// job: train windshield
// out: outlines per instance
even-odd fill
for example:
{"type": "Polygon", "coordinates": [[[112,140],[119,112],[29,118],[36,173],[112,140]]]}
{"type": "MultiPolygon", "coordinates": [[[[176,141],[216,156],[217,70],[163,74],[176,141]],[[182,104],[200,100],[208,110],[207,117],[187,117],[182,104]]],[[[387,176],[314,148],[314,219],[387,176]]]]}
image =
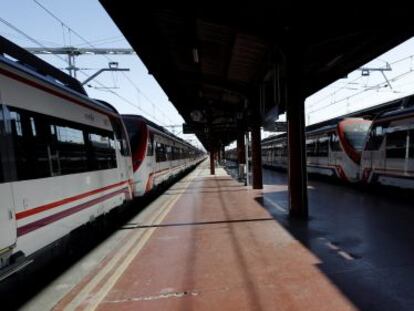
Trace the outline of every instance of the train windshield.
{"type": "Polygon", "coordinates": [[[140,131],[139,124],[137,120],[133,118],[123,118],[124,123],[127,130],[130,142],[131,148],[132,153],[134,153],[138,147],[138,145],[140,141],[140,131]]]}
{"type": "Polygon", "coordinates": [[[371,123],[370,121],[363,121],[359,122],[354,122],[350,124],[345,125],[344,128],[344,135],[346,139],[353,148],[357,151],[362,151],[371,123]]]}

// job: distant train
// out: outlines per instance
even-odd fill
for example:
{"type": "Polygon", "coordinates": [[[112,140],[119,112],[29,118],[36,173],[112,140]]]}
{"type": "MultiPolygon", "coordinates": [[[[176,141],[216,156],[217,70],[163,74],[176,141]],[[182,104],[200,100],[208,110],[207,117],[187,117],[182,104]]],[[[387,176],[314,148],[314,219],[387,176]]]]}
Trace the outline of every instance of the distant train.
{"type": "Polygon", "coordinates": [[[140,196],[150,191],[162,183],[172,178],[198,163],[204,157],[204,153],[183,140],[173,135],[157,125],[140,116],[132,115],[121,115],[125,124],[130,138],[132,155],[133,169],[133,190],[135,196],[140,196]]]}
{"type": "Polygon", "coordinates": [[[70,77],[5,39],[0,37],[0,247],[0,281],[31,263],[34,255],[68,235],[72,231],[123,205],[134,197],[141,196],[157,185],[196,164],[203,159],[203,153],[152,123],[139,116],[122,116],[109,104],[89,98],[78,81],[70,77]],[[123,119],[128,127],[128,136],[123,119]]]}
{"type": "MultiPolygon", "coordinates": [[[[372,121],[359,118],[341,118],[328,122],[313,125],[307,128],[306,135],[307,172],[338,178],[346,182],[355,183],[377,184],[407,189],[414,189],[414,96],[410,96],[391,102],[393,108],[379,113],[372,121]]],[[[287,134],[266,137],[262,142],[262,162],[264,166],[274,168],[287,169],[287,134]]],[[[226,151],[226,159],[237,161],[236,149],[226,151]]]]}
{"type": "MultiPolygon", "coordinates": [[[[371,125],[371,121],[358,118],[348,118],[338,122],[320,127],[314,127],[306,132],[307,169],[309,173],[313,173],[340,178],[345,181],[352,182],[358,182],[360,179],[360,163],[366,137],[371,125]]],[[[262,163],[266,166],[287,169],[287,135],[283,134],[267,138],[262,141],[262,163]]]]}
{"type": "Polygon", "coordinates": [[[361,178],[363,182],[370,183],[375,183],[402,188],[414,188],[414,107],[408,107],[381,114],[374,120],[370,129],[361,161],[361,178]]]}

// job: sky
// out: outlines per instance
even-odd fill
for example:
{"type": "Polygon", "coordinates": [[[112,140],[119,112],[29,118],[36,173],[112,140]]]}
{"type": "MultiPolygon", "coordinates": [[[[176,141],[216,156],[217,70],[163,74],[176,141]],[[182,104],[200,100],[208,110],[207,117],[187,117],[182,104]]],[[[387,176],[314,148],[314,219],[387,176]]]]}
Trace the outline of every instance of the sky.
{"type": "MultiPolygon", "coordinates": [[[[77,47],[116,48],[131,48],[115,24],[97,0],[3,0],[0,15],[0,34],[10,40],[23,47],[40,47],[52,47],[73,46],[77,47]],[[45,11],[36,2],[42,5],[65,23],[68,27],[64,26],[45,11]],[[7,26],[4,21],[12,25],[23,33],[7,26]],[[37,41],[36,43],[26,38],[24,33],[37,41]],[[79,38],[77,34],[83,38],[79,38]]],[[[108,62],[112,60],[119,63],[119,68],[127,68],[131,70],[123,74],[115,72],[104,72],[90,83],[86,90],[90,97],[105,100],[117,108],[120,113],[141,114],[158,124],[165,126],[176,126],[166,128],[193,144],[202,147],[195,136],[181,134],[183,120],[164,92],[142,62],[137,55],[121,56],[110,55],[106,57],[100,56],[83,55],[76,58],[76,65],[82,69],[85,74],[78,72],[77,78],[82,81],[100,69],[108,67],[108,62]]],[[[67,66],[67,56],[37,55],[53,65],[62,69],[67,66]]]]}
{"type": "MultiPolygon", "coordinates": [[[[0,34],[23,47],[60,47],[64,46],[108,48],[130,48],[127,41],[97,0],[3,0],[0,15],[0,34]],[[42,6],[63,21],[65,26],[45,11],[42,6]],[[24,35],[34,38],[36,42],[29,41],[24,35]],[[5,24],[9,23],[19,30],[13,29],[5,24]]],[[[341,79],[324,88],[306,99],[306,121],[308,125],[414,93],[414,38],[363,66],[371,68],[387,68],[387,61],[391,70],[385,72],[386,80],[380,71],[370,71],[370,76],[362,76],[360,70],[349,73],[347,78],[341,79]]],[[[193,144],[202,147],[195,136],[181,134],[183,120],[166,95],[137,55],[121,56],[108,55],[110,57],[85,55],[76,58],[76,66],[85,69],[78,73],[78,80],[83,81],[99,69],[108,67],[109,60],[118,62],[120,68],[130,68],[127,73],[105,72],[89,83],[86,90],[90,97],[108,101],[117,108],[120,113],[140,114],[162,126],[175,126],[167,128],[193,144]]],[[[62,69],[67,66],[65,56],[37,55],[53,65],[62,69]]],[[[265,138],[272,133],[263,132],[265,138]]],[[[279,120],[285,120],[282,115],[279,120]]]]}

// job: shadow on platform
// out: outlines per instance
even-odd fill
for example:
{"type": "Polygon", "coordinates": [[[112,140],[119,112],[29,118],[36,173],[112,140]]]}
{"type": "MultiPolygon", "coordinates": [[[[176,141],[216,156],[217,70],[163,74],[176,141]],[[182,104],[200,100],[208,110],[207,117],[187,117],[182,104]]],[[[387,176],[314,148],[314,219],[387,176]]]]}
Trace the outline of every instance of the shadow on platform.
{"type": "MultiPolygon", "coordinates": [[[[318,267],[329,279],[355,306],[362,310],[414,310],[414,241],[414,209],[410,205],[400,201],[398,206],[392,197],[388,198],[373,191],[364,193],[357,189],[314,180],[308,190],[309,198],[309,211],[310,217],[308,221],[291,219],[288,214],[288,194],[286,190],[265,192],[254,199],[264,208],[294,237],[322,261],[318,267]]],[[[268,185],[273,184],[286,185],[287,179],[286,173],[266,172],[264,179],[268,185]]]]}

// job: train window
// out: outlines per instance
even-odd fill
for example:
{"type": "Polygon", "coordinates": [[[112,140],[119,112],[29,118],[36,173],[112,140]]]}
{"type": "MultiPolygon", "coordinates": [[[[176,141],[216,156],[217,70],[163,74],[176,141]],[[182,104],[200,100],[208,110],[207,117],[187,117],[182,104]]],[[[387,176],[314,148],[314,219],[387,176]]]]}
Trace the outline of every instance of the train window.
{"type": "Polygon", "coordinates": [[[176,155],[176,159],[180,160],[181,158],[181,148],[177,147],[176,150],[177,154],[176,155]]]}
{"type": "Polygon", "coordinates": [[[326,136],[319,137],[318,140],[317,156],[322,157],[327,157],[328,155],[329,150],[328,147],[329,141],[329,137],[325,135],[326,136]]]}
{"type": "Polygon", "coordinates": [[[378,125],[374,127],[369,134],[368,141],[366,146],[366,150],[371,150],[369,151],[377,150],[379,149],[383,141],[384,137],[384,129],[382,125],[378,125]]]}
{"type": "Polygon", "coordinates": [[[25,112],[17,109],[12,108],[9,112],[12,140],[13,138],[14,153],[15,153],[13,158],[15,163],[17,178],[19,180],[34,178],[32,175],[33,169],[33,164],[31,151],[32,139],[31,130],[28,126],[28,118],[25,112]]]}
{"type": "Polygon", "coordinates": [[[154,146],[153,148],[154,143],[154,139],[151,137],[148,138],[147,147],[147,156],[153,156],[154,150],[154,146]]]}
{"type": "Polygon", "coordinates": [[[354,123],[347,125],[345,125],[344,130],[344,135],[347,140],[355,150],[360,151],[364,148],[365,141],[370,127],[371,122],[356,122],[358,123],[354,123]]]}
{"type": "Polygon", "coordinates": [[[116,139],[118,143],[117,145],[120,151],[121,155],[125,156],[129,156],[130,154],[129,147],[128,145],[126,136],[125,131],[119,119],[113,119],[112,117],[111,121],[114,132],[115,138],[116,139]]]}
{"type": "Polygon", "coordinates": [[[165,149],[166,155],[166,160],[173,160],[172,155],[172,147],[168,145],[167,145],[165,149]]]}
{"type": "Polygon", "coordinates": [[[306,140],[306,144],[307,156],[311,156],[309,157],[315,156],[317,155],[316,148],[316,140],[312,138],[306,140]]]}
{"type": "Polygon", "coordinates": [[[410,158],[414,158],[414,130],[410,130],[409,133],[409,156],[410,158]]]}
{"type": "Polygon", "coordinates": [[[89,133],[88,137],[91,145],[91,150],[93,161],[92,165],[93,169],[98,169],[96,170],[104,169],[108,169],[115,168],[117,163],[116,162],[115,145],[112,133],[89,133]]]}
{"type": "Polygon", "coordinates": [[[386,157],[389,158],[405,158],[406,154],[407,131],[397,131],[395,132],[387,133],[386,144],[386,157]]]}
{"type": "Polygon", "coordinates": [[[76,129],[68,127],[56,126],[56,129],[57,141],[61,143],[81,144],[84,145],[84,142],[83,131],[76,129]]]}
{"type": "Polygon", "coordinates": [[[166,161],[166,152],[165,145],[157,142],[156,145],[156,162],[161,162],[166,161]]]}
{"type": "Polygon", "coordinates": [[[376,126],[374,131],[376,136],[382,136],[383,134],[383,127],[381,126],[376,126]]]}
{"type": "Polygon", "coordinates": [[[179,148],[178,146],[177,151],[177,159],[182,159],[182,148],[179,148]]]}
{"type": "Polygon", "coordinates": [[[178,148],[176,147],[172,147],[172,160],[177,160],[178,158],[178,148]]]}
{"type": "Polygon", "coordinates": [[[341,151],[341,148],[339,138],[337,134],[336,133],[332,133],[330,141],[330,146],[332,151],[341,151]]]}
{"type": "Polygon", "coordinates": [[[23,136],[22,124],[21,117],[21,113],[15,111],[11,111],[10,114],[11,121],[13,130],[15,135],[19,136],[23,136]]]}
{"type": "MultiPolygon", "coordinates": [[[[8,127],[9,129],[4,138],[7,142],[9,151],[8,164],[10,173],[8,179],[10,181],[46,177],[50,177],[50,168],[48,162],[44,161],[47,150],[47,145],[39,143],[45,140],[41,137],[37,137],[38,131],[36,127],[36,120],[39,121],[34,117],[35,113],[13,107],[4,106],[4,112],[5,120],[7,119],[9,124],[8,127]]],[[[42,121],[37,124],[42,124],[42,121]]]]}
{"type": "Polygon", "coordinates": [[[8,169],[7,174],[8,181],[48,177],[117,167],[114,136],[112,132],[96,128],[18,108],[4,105],[3,114],[3,120],[7,120],[7,129],[4,133],[3,145],[7,145],[7,165],[8,169]]]}
{"type": "Polygon", "coordinates": [[[53,174],[56,175],[63,175],[88,171],[87,151],[85,145],[84,134],[82,130],[64,126],[52,126],[55,128],[56,138],[56,143],[52,145],[52,151],[51,158],[52,156],[53,174]]]}
{"type": "Polygon", "coordinates": [[[30,117],[31,128],[32,130],[32,135],[35,136],[37,135],[35,121],[33,117],[30,117]]]}

